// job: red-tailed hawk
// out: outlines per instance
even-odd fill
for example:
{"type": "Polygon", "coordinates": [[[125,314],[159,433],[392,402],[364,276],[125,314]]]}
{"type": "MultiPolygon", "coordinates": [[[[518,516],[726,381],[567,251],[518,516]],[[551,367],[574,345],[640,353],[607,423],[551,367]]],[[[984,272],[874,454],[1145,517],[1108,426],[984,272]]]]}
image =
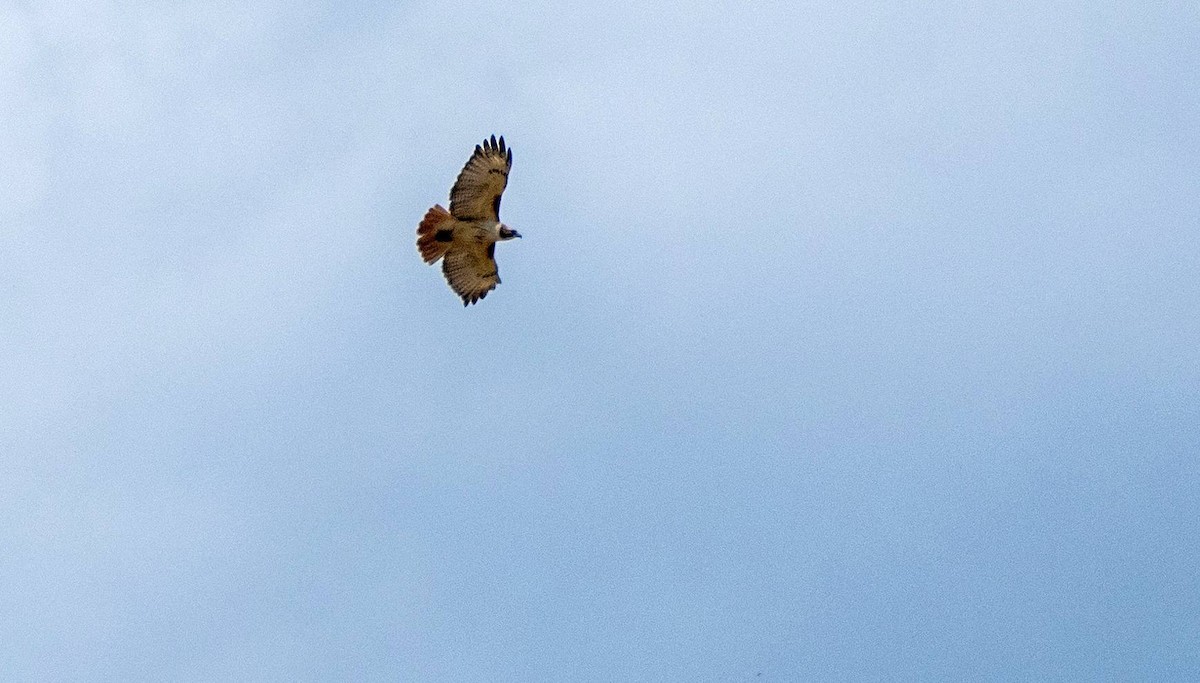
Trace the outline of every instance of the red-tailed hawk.
{"type": "Polygon", "coordinates": [[[522,237],[499,221],[498,212],[512,162],[512,150],[506,149],[503,137],[493,137],[476,146],[473,154],[460,173],[450,193],[450,210],[435,204],[426,214],[417,229],[417,246],[424,261],[430,265],[443,258],[443,272],[449,285],[461,298],[465,306],[484,298],[500,281],[494,256],[496,242],[522,237]]]}

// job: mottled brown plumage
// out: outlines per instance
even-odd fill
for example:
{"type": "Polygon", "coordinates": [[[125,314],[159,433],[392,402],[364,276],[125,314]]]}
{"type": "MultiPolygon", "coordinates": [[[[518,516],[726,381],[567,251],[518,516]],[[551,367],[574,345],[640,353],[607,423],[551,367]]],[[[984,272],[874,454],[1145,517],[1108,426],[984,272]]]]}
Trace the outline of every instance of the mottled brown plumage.
{"type": "Polygon", "coordinates": [[[492,137],[479,145],[460,173],[451,191],[449,212],[438,204],[428,210],[417,230],[417,247],[424,261],[431,264],[443,258],[443,272],[449,285],[460,297],[465,305],[472,304],[485,297],[500,281],[494,257],[495,243],[521,236],[499,222],[498,211],[512,161],[512,151],[506,148],[503,137],[492,137]]]}

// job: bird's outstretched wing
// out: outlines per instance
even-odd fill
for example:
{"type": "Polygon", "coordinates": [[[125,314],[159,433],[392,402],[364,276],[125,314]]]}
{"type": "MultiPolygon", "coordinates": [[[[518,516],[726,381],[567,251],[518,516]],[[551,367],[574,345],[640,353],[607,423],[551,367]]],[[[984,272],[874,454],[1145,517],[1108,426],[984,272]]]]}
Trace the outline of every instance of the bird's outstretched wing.
{"type": "Polygon", "coordinates": [[[485,246],[477,243],[464,243],[455,245],[443,258],[443,272],[449,285],[462,299],[465,307],[468,303],[474,303],[483,298],[500,283],[497,267],[494,257],[494,242],[485,246]]]}
{"type": "Polygon", "coordinates": [[[512,150],[506,149],[503,137],[497,139],[494,135],[481,145],[477,145],[473,154],[460,173],[451,191],[450,198],[450,211],[454,218],[465,221],[490,220],[498,221],[498,213],[502,194],[505,188],[512,161],[512,150]]]}

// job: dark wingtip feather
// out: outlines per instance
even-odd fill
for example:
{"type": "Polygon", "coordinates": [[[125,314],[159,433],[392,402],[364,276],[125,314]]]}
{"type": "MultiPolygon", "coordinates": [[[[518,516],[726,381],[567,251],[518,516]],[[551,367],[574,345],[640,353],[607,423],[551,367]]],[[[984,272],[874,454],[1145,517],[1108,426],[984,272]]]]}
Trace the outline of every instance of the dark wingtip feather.
{"type": "Polygon", "coordinates": [[[493,134],[490,138],[491,147],[493,150],[496,149],[497,145],[497,140],[495,135],[493,134]]]}
{"type": "Polygon", "coordinates": [[[506,161],[509,166],[511,166],[512,162],[513,156],[511,148],[507,150],[506,161]]]}

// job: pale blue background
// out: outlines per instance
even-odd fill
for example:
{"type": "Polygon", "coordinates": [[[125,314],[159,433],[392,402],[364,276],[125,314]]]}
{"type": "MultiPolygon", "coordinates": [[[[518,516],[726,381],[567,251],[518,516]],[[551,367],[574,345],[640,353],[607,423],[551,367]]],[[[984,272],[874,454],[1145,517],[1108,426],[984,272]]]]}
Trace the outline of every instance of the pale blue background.
{"type": "Polygon", "coordinates": [[[463,680],[1198,679],[1200,668],[1200,11],[1195,3],[615,2],[595,3],[5,2],[0,8],[0,672],[6,680],[463,680]],[[516,152],[502,217],[526,237],[496,250],[504,285],[466,310],[413,248],[415,224],[447,191],[475,143],[503,133],[516,152]]]}

